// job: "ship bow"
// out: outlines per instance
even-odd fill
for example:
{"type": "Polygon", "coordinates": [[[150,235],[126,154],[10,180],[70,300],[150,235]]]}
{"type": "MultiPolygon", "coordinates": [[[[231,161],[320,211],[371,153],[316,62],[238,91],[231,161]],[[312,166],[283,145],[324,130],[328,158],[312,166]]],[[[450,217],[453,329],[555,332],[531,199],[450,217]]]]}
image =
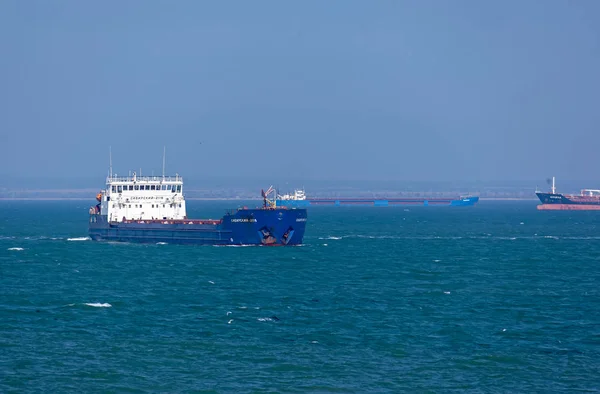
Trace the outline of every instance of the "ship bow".
{"type": "Polygon", "coordinates": [[[230,242],[233,244],[280,246],[287,245],[300,245],[303,241],[307,218],[307,209],[241,209],[232,214],[225,217],[223,223],[225,227],[231,229],[231,237],[230,242]]]}

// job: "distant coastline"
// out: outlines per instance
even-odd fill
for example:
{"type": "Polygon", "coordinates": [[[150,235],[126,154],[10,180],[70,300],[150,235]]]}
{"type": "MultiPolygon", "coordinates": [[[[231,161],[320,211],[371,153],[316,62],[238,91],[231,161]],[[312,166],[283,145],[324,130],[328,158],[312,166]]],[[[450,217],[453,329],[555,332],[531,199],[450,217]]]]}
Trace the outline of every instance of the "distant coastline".
{"type": "MultiPolygon", "coordinates": [[[[366,185],[354,184],[337,184],[335,185],[311,185],[306,187],[307,196],[314,198],[378,198],[382,199],[393,198],[449,198],[456,199],[460,196],[478,196],[481,201],[537,201],[534,189],[517,186],[469,185],[428,184],[366,185]]],[[[57,185],[51,188],[37,187],[20,187],[9,185],[0,188],[0,201],[93,201],[99,189],[86,187],[61,188],[57,185]]],[[[186,199],[192,201],[261,201],[259,188],[248,186],[227,186],[221,185],[212,187],[208,186],[201,187],[189,186],[184,191],[186,199]]],[[[287,189],[281,189],[282,193],[291,192],[287,189]]]]}
{"type": "Polygon", "coordinates": [[[521,197],[508,198],[492,197],[480,197],[480,201],[539,201],[537,198],[521,197]]]}
{"type": "MultiPolygon", "coordinates": [[[[0,197],[0,201],[90,201],[94,202],[96,200],[94,198],[90,198],[78,197],[74,198],[60,197],[13,197],[15,198],[7,197],[0,197]]],[[[240,198],[203,198],[192,198],[186,197],[186,200],[199,201],[244,201],[242,202],[251,201],[260,201],[260,199],[240,198]]]]}
{"type": "MultiPolygon", "coordinates": [[[[0,197],[0,201],[94,201],[94,198],[75,197],[77,198],[59,197],[0,197]]],[[[259,199],[253,198],[219,197],[209,198],[191,197],[186,197],[186,200],[191,201],[238,201],[242,202],[253,201],[262,201],[259,199]]],[[[482,197],[479,201],[538,201],[538,198],[522,198],[516,197],[512,198],[488,197],[482,197]]]]}

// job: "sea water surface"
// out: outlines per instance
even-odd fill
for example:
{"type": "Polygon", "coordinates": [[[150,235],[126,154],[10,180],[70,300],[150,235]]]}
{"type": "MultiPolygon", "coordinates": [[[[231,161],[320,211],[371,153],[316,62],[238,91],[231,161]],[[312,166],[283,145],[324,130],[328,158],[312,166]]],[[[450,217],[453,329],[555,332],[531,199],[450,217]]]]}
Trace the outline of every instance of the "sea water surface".
{"type": "MultiPolygon", "coordinates": [[[[96,243],[87,239],[88,201],[67,202],[0,202],[0,392],[419,392],[596,392],[600,390],[600,212],[539,212],[534,202],[480,202],[477,206],[464,208],[436,207],[310,207],[305,245],[291,248],[186,246],[159,244],[96,243]]],[[[190,202],[189,217],[217,218],[239,202],[190,202]]]]}

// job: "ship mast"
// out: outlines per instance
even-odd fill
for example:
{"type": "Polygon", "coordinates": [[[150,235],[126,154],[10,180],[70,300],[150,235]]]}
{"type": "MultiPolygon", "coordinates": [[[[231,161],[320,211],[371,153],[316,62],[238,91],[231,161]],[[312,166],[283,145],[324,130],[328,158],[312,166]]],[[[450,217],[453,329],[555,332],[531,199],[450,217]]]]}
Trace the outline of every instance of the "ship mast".
{"type": "Polygon", "coordinates": [[[165,164],[166,150],[166,146],[164,146],[163,149],[163,163],[162,176],[164,182],[165,176],[165,164]]]}
{"type": "Polygon", "coordinates": [[[552,178],[552,194],[556,194],[555,179],[554,175],[552,178]]]}

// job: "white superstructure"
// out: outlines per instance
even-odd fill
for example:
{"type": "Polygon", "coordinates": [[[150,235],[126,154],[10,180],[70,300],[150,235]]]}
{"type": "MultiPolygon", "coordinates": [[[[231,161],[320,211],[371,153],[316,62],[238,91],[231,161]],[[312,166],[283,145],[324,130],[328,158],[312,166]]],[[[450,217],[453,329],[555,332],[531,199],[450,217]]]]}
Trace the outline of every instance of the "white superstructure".
{"type": "Polygon", "coordinates": [[[581,191],[581,195],[584,196],[589,196],[591,197],[600,196],[600,190],[594,189],[582,189],[581,191]]]}
{"type": "Polygon", "coordinates": [[[181,176],[136,176],[135,171],[132,176],[126,176],[108,175],[106,182],[106,189],[101,191],[98,196],[100,203],[100,215],[106,215],[109,222],[120,222],[124,220],[174,220],[186,218],[186,207],[183,192],[183,180],[181,176]]]}
{"type": "Polygon", "coordinates": [[[278,195],[278,199],[281,200],[306,200],[306,198],[305,191],[300,189],[295,189],[293,194],[289,194],[289,193],[282,195],[278,195]]]}

